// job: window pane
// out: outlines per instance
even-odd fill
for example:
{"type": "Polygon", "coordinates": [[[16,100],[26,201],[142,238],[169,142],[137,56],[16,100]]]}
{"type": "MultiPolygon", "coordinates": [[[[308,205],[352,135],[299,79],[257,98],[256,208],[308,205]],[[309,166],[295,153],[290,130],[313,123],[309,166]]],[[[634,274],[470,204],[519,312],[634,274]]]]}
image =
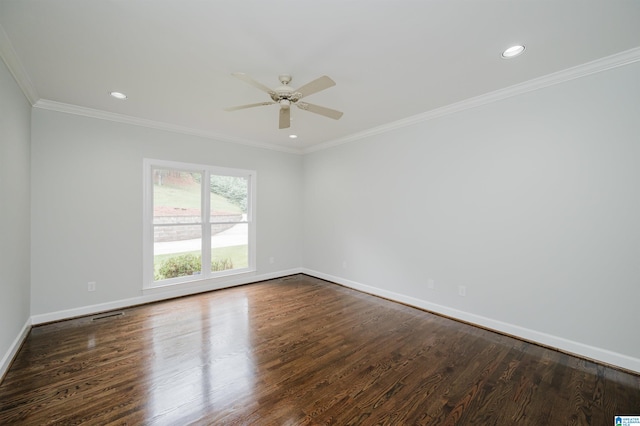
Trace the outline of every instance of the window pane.
{"type": "Polygon", "coordinates": [[[196,225],[154,226],[154,281],[159,281],[172,278],[195,275],[199,275],[201,271],[202,224],[196,225]]]}
{"type": "Polygon", "coordinates": [[[153,168],[153,224],[194,223],[201,223],[201,186],[202,174],[198,172],[183,171],[179,170],[162,168],[153,168]]]}
{"type": "Polygon", "coordinates": [[[227,225],[212,225],[212,235],[211,239],[212,251],[212,257],[211,268],[212,272],[226,270],[247,268],[249,266],[248,261],[248,223],[239,223],[221,231],[216,231],[216,228],[221,229],[227,225]]]}
{"type": "Polygon", "coordinates": [[[248,179],[245,177],[211,175],[210,180],[211,200],[210,205],[211,223],[236,222],[246,220],[248,193],[248,179]]]}

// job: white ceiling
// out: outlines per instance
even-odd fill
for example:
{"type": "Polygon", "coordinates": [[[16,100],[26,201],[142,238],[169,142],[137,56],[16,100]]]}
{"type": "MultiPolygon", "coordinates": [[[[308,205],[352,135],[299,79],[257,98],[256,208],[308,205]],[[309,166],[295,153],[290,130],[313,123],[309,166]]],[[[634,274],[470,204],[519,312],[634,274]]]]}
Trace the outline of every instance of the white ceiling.
{"type": "Polygon", "coordinates": [[[410,117],[640,46],[640,0],[307,0],[121,0],[0,0],[0,52],[34,104],[50,107],[82,107],[77,110],[99,110],[194,133],[300,152],[410,117]],[[345,113],[338,122],[294,107],[292,129],[278,130],[278,107],[273,105],[231,112],[222,111],[226,107],[269,100],[268,95],[231,76],[236,71],[245,72],[269,87],[278,86],[277,74],[291,73],[293,88],[326,74],[338,85],[304,99],[345,113]],[[512,44],[526,44],[525,54],[513,60],[503,60],[499,54],[512,44]],[[107,95],[114,90],[125,92],[129,98],[120,102],[107,95]],[[288,138],[290,132],[300,135],[295,141],[288,138]]]}

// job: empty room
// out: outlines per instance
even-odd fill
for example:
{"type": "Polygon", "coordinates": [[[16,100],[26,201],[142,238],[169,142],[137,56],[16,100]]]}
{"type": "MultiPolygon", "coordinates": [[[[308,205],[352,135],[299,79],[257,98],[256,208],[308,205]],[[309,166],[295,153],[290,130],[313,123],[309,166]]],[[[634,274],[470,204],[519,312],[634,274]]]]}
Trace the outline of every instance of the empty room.
{"type": "Polygon", "coordinates": [[[506,1],[502,0],[204,1],[0,0],[0,425],[414,425],[640,425],[640,2],[633,0],[506,1]]]}

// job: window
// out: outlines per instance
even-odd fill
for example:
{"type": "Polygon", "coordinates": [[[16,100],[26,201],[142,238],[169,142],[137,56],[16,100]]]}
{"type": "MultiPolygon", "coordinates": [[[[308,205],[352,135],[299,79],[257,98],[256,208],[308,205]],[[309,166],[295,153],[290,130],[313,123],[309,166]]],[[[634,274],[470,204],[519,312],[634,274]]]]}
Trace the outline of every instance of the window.
{"type": "Polygon", "coordinates": [[[255,271],[255,226],[253,217],[255,194],[255,172],[192,164],[144,159],[144,289],[247,272],[255,271]]]}

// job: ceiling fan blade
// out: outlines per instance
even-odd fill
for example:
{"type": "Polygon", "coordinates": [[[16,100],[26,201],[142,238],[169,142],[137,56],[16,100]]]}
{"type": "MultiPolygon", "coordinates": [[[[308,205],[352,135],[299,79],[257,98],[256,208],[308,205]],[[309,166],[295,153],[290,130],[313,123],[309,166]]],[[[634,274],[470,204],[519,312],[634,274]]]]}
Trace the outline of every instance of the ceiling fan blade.
{"type": "Polygon", "coordinates": [[[280,109],[279,118],[279,129],[283,129],[291,127],[290,126],[290,108],[282,108],[280,109]]]}
{"type": "Polygon", "coordinates": [[[249,104],[245,105],[230,107],[223,109],[226,111],[235,111],[237,110],[249,108],[261,106],[272,105],[276,103],[274,102],[261,102],[259,103],[249,104]]]}
{"type": "Polygon", "coordinates": [[[232,75],[245,82],[271,95],[272,94],[274,93],[272,89],[255,80],[247,74],[239,72],[233,72],[232,75]]]}
{"type": "Polygon", "coordinates": [[[344,113],[333,109],[303,102],[299,102],[295,104],[301,109],[308,111],[328,117],[337,120],[341,118],[344,113]]]}
{"type": "Polygon", "coordinates": [[[302,97],[308,96],[336,85],[336,84],[332,79],[327,76],[322,76],[317,79],[310,82],[302,86],[295,91],[301,93],[302,97]]]}

